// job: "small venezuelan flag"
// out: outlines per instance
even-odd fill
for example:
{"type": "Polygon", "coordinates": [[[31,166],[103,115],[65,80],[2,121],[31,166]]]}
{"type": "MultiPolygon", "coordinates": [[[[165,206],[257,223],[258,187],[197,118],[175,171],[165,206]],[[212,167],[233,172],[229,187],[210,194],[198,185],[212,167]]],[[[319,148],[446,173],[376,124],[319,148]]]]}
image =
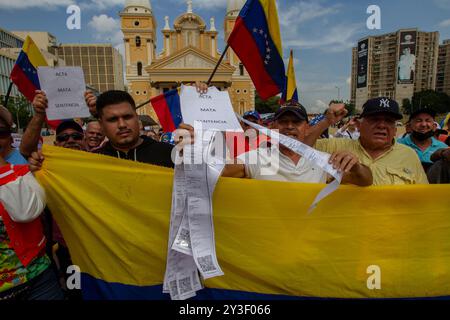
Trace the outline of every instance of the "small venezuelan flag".
{"type": "MultiPolygon", "coordinates": [[[[40,89],[40,84],[37,72],[37,67],[48,66],[48,65],[45,59],[31,37],[27,36],[22,49],[10,75],[11,80],[17,87],[20,92],[31,102],[32,102],[36,94],[35,91],[40,89]]],[[[55,128],[63,121],[60,120],[47,121],[50,127],[55,128]]]]}
{"type": "Polygon", "coordinates": [[[173,89],[158,96],[151,99],[151,103],[157,115],[164,132],[171,132],[175,131],[182,122],[182,117],[180,103],[180,99],[178,89],[173,89]]]}
{"type": "Polygon", "coordinates": [[[37,73],[37,68],[41,66],[47,66],[47,62],[42,55],[39,49],[31,38],[28,35],[10,76],[12,81],[17,87],[20,92],[30,101],[33,101],[35,95],[35,91],[40,89],[40,85],[37,73]]]}

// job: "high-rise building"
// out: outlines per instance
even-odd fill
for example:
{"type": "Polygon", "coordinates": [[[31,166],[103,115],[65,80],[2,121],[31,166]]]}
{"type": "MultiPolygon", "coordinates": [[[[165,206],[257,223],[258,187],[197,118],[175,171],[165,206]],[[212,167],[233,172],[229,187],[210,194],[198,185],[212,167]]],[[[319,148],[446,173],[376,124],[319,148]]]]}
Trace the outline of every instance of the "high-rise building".
{"type": "Polygon", "coordinates": [[[450,96],[450,39],[444,41],[442,45],[439,46],[439,56],[437,70],[437,76],[436,91],[445,93],[450,96]]]}
{"type": "Polygon", "coordinates": [[[404,99],[411,99],[414,93],[429,89],[435,90],[437,77],[437,66],[439,46],[439,32],[423,32],[416,29],[402,29],[395,32],[377,36],[368,37],[360,40],[357,48],[353,48],[351,98],[355,103],[357,110],[361,110],[363,104],[369,99],[384,96],[394,99],[401,105],[404,99]]]}
{"type": "MultiPolygon", "coordinates": [[[[165,16],[165,23],[161,31],[163,39],[163,49],[158,55],[156,49],[157,26],[154,12],[149,0],[127,0],[124,8],[120,14],[125,45],[126,65],[126,76],[129,91],[138,104],[143,102],[168,90],[179,87],[183,83],[190,83],[198,81],[206,82],[218,62],[221,55],[218,49],[218,42],[219,34],[216,29],[214,17],[210,19],[209,28],[201,17],[194,12],[191,0],[187,0],[187,10],[176,18],[171,26],[169,17],[165,16]]],[[[237,112],[244,112],[254,108],[254,87],[247,73],[238,59],[230,50],[227,56],[220,65],[212,81],[212,85],[229,91],[233,106],[237,112]]],[[[233,27],[238,14],[246,0],[228,0],[227,12],[225,20],[225,40],[233,27]]],[[[156,119],[152,106],[148,105],[138,111],[141,114],[146,114],[156,119]]]]}
{"type": "Polygon", "coordinates": [[[121,56],[117,49],[113,48],[111,44],[64,44],[49,49],[56,55],[64,60],[66,66],[79,66],[83,68],[86,84],[101,92],[112,90],[124,90],[123,64],[121,56]]]}
{"type": "Polygon", "coordinates": [[[24,41],[24,39],[10,32],[0,28],[0,48],[22,48],[24,41]]]}

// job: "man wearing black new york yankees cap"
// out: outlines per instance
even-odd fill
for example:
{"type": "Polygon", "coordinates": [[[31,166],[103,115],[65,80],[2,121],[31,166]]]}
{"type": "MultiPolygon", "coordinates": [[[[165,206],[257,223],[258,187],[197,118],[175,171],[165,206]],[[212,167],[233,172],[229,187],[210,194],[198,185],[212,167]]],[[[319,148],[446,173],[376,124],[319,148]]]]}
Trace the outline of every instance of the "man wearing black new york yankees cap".
{"type": "Polygon", "coordinates": [[[363,110],[360,121],[356,122],[361,135],[359,140],[341,139],[326,139],[318,140],[316,144],[316,148],[326,152],[331,153],[341,150],[347,150],[357,155],[361,163],[367,165],[372,171],[374,181],[374,185],[424,184],[429,183],[420,161],[416,153],[410,148],[395,142],[395,138],[397,130],[395,122],[403,118],[397,102],[387,97],[381,97],[368,100],[363,106],[363,110]]]}

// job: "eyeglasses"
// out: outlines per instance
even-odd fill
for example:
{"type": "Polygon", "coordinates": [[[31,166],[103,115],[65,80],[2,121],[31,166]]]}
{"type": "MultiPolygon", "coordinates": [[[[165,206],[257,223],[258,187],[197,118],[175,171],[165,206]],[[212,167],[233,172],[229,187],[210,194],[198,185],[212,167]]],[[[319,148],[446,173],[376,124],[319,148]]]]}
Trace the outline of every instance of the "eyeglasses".
{"type": "Polygon", "coordinates": [[[0,139],[3,138],[3,139],[5,138],[9,138],[11,135],[11,130],[9,129],[4,128],[0,129],[0,139]]]}
{"type": "Polygon", "coordinates": [[[56,140],[59,142],[65,142],[69,140],[71,137],[74,140],[78,140],[78,141],[83,139],[83,134],[79,133],[74,133],[70,134],[62,134],[56,137],[56,140]]]}

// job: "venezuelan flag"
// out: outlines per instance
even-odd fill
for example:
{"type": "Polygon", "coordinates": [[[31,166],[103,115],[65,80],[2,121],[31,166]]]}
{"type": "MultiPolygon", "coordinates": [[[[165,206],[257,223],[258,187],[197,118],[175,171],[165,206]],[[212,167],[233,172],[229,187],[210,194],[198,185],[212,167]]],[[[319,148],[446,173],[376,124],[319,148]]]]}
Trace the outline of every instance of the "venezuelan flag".
{"type": "Polygon", "coordinates": [[[182,122],[182,117],[180,103],[180,99],[178,89],[173,89],[158,96],[151,99],[151,103],[157,115],[164,132],[171,132],[175,131],[182,122]]]}
{"type": "MultiPolygon", "coordinates": [[[[27,36],[22,49],[10,75],[11,80],[17,87],[20,92],[31,102],[32,102],[35,96],[35,91],[40,89],[40,84],[37,72],[37,68],[39,67],[48,65],[41,53],[39,49],[34,42],[31,37],[27,36]]],[[[60,120],[51,120],[53,121],[46,120],[50,127],[55,128],[63,121],[60,120]]]]}
{"type": "Polygon", "coordinates": [[[261,98],[267,99],[283,91],[285,83],[285,69],[282,57],[282,44],[279,26],[277,9],[275,0],[248,0],[241,11],[237,20],[234,28],[228,39],[228,43],[242,62],[247,70],[261,98]]]}
{"type": "MultiPolygon", "coordinates": [[[[450,296],[450,185],[426,185],[392,186],[362,188],[343,185],[334,193],[323,200],[312,214],[307,213],[310,204],[324,185],[220,178],[213,199],[215,233],[217,256],[225,275],[207,280],[198,298],[205,299],[290,299],[302,297],[339,298],[417,298],[450,296]],[[439,199],[439,201],[428,201],[423,199],[439,199]]],[[[167,251],[173,170],[109,157],[45,145],[43,169],[37,173],[37,178],[46,190],[48,205],[61,229],[68,246],[74,263],[80,267],[82,292],[86,299],[170,299],[162,291],[167,251]]]]}
{"type": "Polygon", "coordinates": [[[450,120],[450,111],[445,118],[444,118],[440,124],[441,128],[444,129],[445,129],[445,128],[449,122],[450,120]]]}
{"type": "Polygon", "coordinates": [[[37,73],[37,68],[41,66],[47,66],[47,62],[42,55],[39,49],[31,38],[27,36],[22,49],[10,75],[12,82],[16,85],[18,89],[29,101],[33,101],[35,95],[35,91],[40,89],[40,85],[37,73]]]}
{"type": "Polygon", "coordinates": [[[292,100],[299,102],[298,93],[296,82],[295,71],[293,53],[292,49],[290,52],[290,56],[287,74],[286,77],[286,83],[280,103],[283,103],[292,100]]]}

